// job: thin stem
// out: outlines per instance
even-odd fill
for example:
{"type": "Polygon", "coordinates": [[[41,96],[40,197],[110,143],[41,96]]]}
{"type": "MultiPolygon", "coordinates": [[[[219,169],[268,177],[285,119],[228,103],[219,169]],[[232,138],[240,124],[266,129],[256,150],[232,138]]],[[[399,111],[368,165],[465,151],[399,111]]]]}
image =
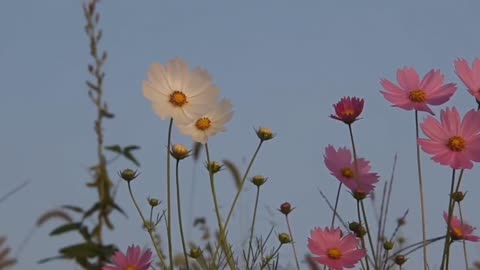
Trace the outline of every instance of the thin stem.
{"type": "Polygon", "coordinates": [[[130,182],[128,182],[128,188],[130,196],[133,202],[135,207],[141,218],[143,223],[147,228],[146,228],[149,235],[154,246],[154,248],[160,261],[160,262],[162,269],[167,269],[165,262],[161,253],[160,249],[157,244],[153,231],[153,223],[147,223],[147,222],[144,217],[142,212],[139,207],[134,197],[131,187],[130,182]]]}
{"type": "Polygon", "coordinates": [[[180,189],[179,170],[179,164],[180,160],[178,159],[177,158],[176,165],[176,179],[177,199],[177,207],[178,213],[179,227],[181,238],[184,257],[186,265],[186,269],[188,270],[190,269],[189,265],[188,256],[186,248],[185,239],[184,235],[182,222],[181,205],[180,189]]]}
{"type": "Polygon", "coordinates": [[[341,192],[342,182],[340,182],[338,188],[337,192],[336,197],[334,208],[332,216],[331,227],[333,229],[337,212],[338,203],[339,201],[339,197],[341,192]]]}
{"type": "MultiPolygon", "coordinates": [[[[362,222],[360,208],[360,202],[361,201],[357,200],[357,211],[358,221],[360,225],[361,226],[362,226],[362,222]]],[[[364,241],[364,236],[361,236],[360,238],[361,240],[362,248],[366,250],[365,239],[364,241]]],[[[365,256],[365,261],[367,270],[369,270],[370,269],[369,264],[368,256],[369,255],[365,256]]]]}
{"type": "MultiPolygon", "coordinates": [[[[464,238],[462,241],[463,246],[464,258],[466,268],[467,270],[469,265],[468,262],[468,254],[466,244],[466,242],[464,238]]],[[[459,213],[462,226],[463,224],[463,216],[461,207],[461,203],[459,201],[458,203],[459,213]]]]}
{"type": "Polygon", "coordinates": [[[247,261],[246,262],[248,267],[249,264],[251,251],[253,253],[252,247],[252,243],[254,232],[254,228],[256,219],[256,215],[258,206],[260,191],[260,186],[257,186],[256,198],[254,208],[252,220],[250,236],[249,240],[249,244],[247,257],[247,261]]]}
{"type": "MultiPolygon", "coordinates": [[[[449,199],[447,225],[447,230],[445,236],[445,241],[443,253],[441,266],[440,269],[444,269],[445,263],[445,261],[449,255],[450,232],[451,228],[451,221],[453,213],[454,208],[454,204],[452,204],[452,199],[451,195],[453,194],[454,190],[455,178],[455,174],[456,170],[454,168],[452,171],[451,187],[450,188],[449,199]]],[[[448,268],[448,264],[446,268],[447,270],[448,268]]]]}
{"type": "Polygon", "coordinates": [[[167,176],[167,225],[168,245],[170,268],[170,270],[173,270],[173,251],[172,244],[171,221],[171,188],[170,165],[170,157],[171,137],[173,121],[173,118],[171,118],[169,124],[168,132],[167,149],[167,166],[166,170],[167,176]]]}
{"type": "Polygon", "coordinates": [[[375,269],[378,269],[377,265],[377,261],[376,257],[375,250],[373,247],[373,243],[368,223],[365,209],[363,201],[360,201],[361,208],[365,225],[370,246],[373,258],[374,258],[375,265],[375,269]]]}
{"type": "Polygon", "coordinates": [[[300,268],[297,254],[295,246],[295,242],[293,236],[290,223],[289,220],[288,215],[285,215],[285,217],[289,234],[291,239],[292,248],[296,264],[297,270],[300,270],[300,268]]]}
{"type": "Polygon", "coordinates": [[[280,244],[277,248],[272,255],[268,256],[271,258],[267,260],[261,265],[261,266],[260,270],[263,270],[274,257],[279,251],[280,249],[283,245],[283,243],[280,243],[280,244]]]}
{"type": "MultiPolygon", "coordinates": [[[[214,175],[211,169],[209,167],[208,171],[209,171],[210,184],[213,201],[215,209],[216,216],[219,229],[219,233],[220,245],[222,248],[224,250],[227,262],[232,270],[235,269],[235,264],[234,266],[233,258],[228,245],[224,227],[222,223],[221,215],[219,206],[217,198],[214,180],[214,175]]],[[[211,162],[208,145],[209,144],[205,143],[205,147],[207,159],[207,168],[211,162]]]]}
{"type": "Polygon", "coordinates": [[[418,112],[419,111],[415,110],[415,117],[416,143],[417,165],[418,177],[420,197],[421,210],[422,220],[422,239],[424,244],[423,247],[423,254],[424,270],[428,270],[428,257],[426,243],[427,236],[426,235],[426,218],[424,198],[423,183],[421,166],[420,147],[418,142],[419,136],[419,127],[418,112]]]}

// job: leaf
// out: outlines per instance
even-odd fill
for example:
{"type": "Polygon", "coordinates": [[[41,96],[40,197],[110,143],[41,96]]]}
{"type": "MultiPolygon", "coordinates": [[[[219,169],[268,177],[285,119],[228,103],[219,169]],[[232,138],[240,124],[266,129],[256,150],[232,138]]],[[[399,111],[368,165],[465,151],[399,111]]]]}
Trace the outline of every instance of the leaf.
{"type": "Polygon", "coordinates": [[[124,157],[131,161],[133,163],[137,166],[140,167],[140,163],[138,161],[130,152],[125,152],[124,150],[124,154],[123,152],[124,157]]]}
{"type": "Polygon", "coordinates": [[[116,203],[113,202],[112,205],[112,207],[121,213],[126,217],[128,218],[127,214],[125,213],[123,209],[119,207],[116,203]]]}
{"type": "Polygon", "coordinates": [[[122,154],[123,154],[123,151],[120,145],[116,144],[117,145],[113,145],[105,146],[104,149],[115,153],[122,154]]]}
{"type": "Polygon", "coordinates": [[[60,226],[56,228],[50,232],[50,236],[60,235],[61,234],[72,231],[79,230],[82,225],[82,224],[78,222],[76,223],[68,223],[60,226]]]}
{"type": "Polygon", "coordinates": [[[50,257],[42,259],[36,262],[39,264],[42,264],[53,260],[64,259],[67,257],[63,256],[59,255],[61,256],[50,257]]]}
{"type": "Polygon", "coordinates": [[[100,209],[100,203],[98,202],[96,203],[88,210],[84,213],[83,219],[84,219],[90,216],[96,211],[99,209],[100,209]]]}
{"type": "Polygon", "coordinates": [[[107,110],[101,109],[103,110],[100,110],[102,116],[106,117],[107,118],[114,118],[115,115],[114,114],[107,111],[107,110]]]}
{"type": "Polygon", "coordinates": [[[222,161],[225,166],[230,172],[232,175],[234,179],[235,184],[237,188],[237,190],[240,189],[242,180],[239,170],[234,163],[228,160],[224,160],[222,161]]]}
{"type": "Polygon", "coordinates": [[[134,145],[130,145],[123,148],[125,149],[122,151],[127,152],[128,152],[140,149],[140,146],[134,145]]]}
{"type": "Polygon", "coordinates": [[[101,249],[94,244],[92,243],[87,243],[89,242],[85,243],[76,244],[59,249],[59,253],[63,254],[65,257],[72,258],[91,258],[95,257],[99,254],[101,253],[101,249]]]}
{"type": "Polygon", "coordinates": [[[82,213],[85,211],[80,207],[72,205],[64,205],[60,207],[66,209],[67,209],[77,213],[82,213]]]}

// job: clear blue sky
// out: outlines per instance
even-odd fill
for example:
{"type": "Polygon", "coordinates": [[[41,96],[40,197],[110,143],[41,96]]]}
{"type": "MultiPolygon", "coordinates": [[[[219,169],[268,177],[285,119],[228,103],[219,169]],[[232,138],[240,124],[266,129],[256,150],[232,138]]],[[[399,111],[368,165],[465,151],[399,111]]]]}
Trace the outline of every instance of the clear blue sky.
{"type": "MultiPolygon", "coordinates": [[[[269,215],[266,208],[276,209],[286,199],[296,206],[292,219],[297,245],[302,254],[306,252],[306,241],[310,228],[329,225],[330,213],[317,192],[320,187],[333,200],[337,182],[331,177],[323,164],[323,149],[328,143],[337,146],[349,145],[346,126],[327,117],[332,111],[331,105],[344,95],[354,95],[366,98],[365,118],[354,126],[360,155],[372,161],[373,168],[385,180],[389,178],[394,153],[399,156],[389,231],[393,230],[394,220],[409,208],[407,239],[413,242],[421,238],[415,163],[413,113],[391,108],[379,93],[381,77],[393,78],[398,67],[413,66],[423,74],[433,67],[441,69],[449,82],[459,83],[459,89],[448,105],[456,105],[463,113],[475,104],[453,72],[453,61],[458,57],[473,58],[480,55],[480,37],[478,33],[478,1],[324,1],[281,1],[107,1],[103,1],[99,7],[104,35],[102,46],[109,54],[106,70],[105,92],[109,105],[116,118],[105,125],[107,144],[139,144],[142,148],[138,153],[142,175],[134,187],[139,200],[149,195],[165,200],[164,165],[167,123],[159,120],[143,97],[141,85],[150,64],[180,56],[193,66],[202,66],[209,70],[224,96],[232,100],[236,112],[225,133],[217,136],[210,141],[214,159],[229,158],[244,168],[258,142],[251,128],[261,125],[270,126],[278,135],[274,141],[266,143],[251,173],[270,176],[262,195],[259,231],[266,234],[270,220],[278,223],[277,232],[285,231],[281,214],[269,215]]],[[[94,110],[89,101],[84,81],[88,78],[86,68],[89,58],[81,1],[7,1],[0,2],[0,92],[0,139],[1,195],[27,179],[32,181],[24,190],[0,205],[0,233],[9,235],[9,244],[15,249],[33,226],[38,216],[48,209],[67,203],[87,205],[95,198],[95,193],[83,186],[89,179],[86,169],[96,161],[93,127],[94,110]]],[[[424,155],[429,237],[444,233],[445,226],[441,214],[447,204],[450,170],[434,164],[424,155]]],[[[19,258],[17,269],[72,269],[72,265],[63,261],[38,266],[35,261],[55,254],[58,248],[75,238],[49,238],[48,233],[56,224],[52,224],[36,231],[19,258]]],[[[137,215],[122,184],[118,194],[119,202],[131,217],[127,220],[117,214],[114,219],[118,229],[105,236],[123,248],[132,243],[149,244],[147,236],[140,230],[137,215]]],[[[185,162],[182,183],[187,197],[195,174],[194,214],[213,218],[206,171],[199,166],[193,170],[191,162],[185,162]]],[[[463,210],[470,224],[480,226],[478,212],[479,164],[464,176],[464,189],[469,191],[463,210]]],[[[249,186],[231,231],[239,238],[246,236],[254,195],[253,188],[249,186]]],[[[222,205],[229,205],[234,189],[228,173],[224,171],[217,180],[222,205]]],[[[353,200],[345,194],[340,209],[348,221],[353,219],[353,200]]],[[[452,263],[463,269],[459,244],[454,246],[452,263]]],[[[471,259],[480,259],[480,245],[468,244],[471,259]]],[[[420,257],[419,253],[407,263],[407,269],[419,269],[420,257]]],[[[111,175],[130,164],[120,160],[112,166],[111,175]]],[[[190,144],[189,138],[176,135],[174,141],[190,144]]],[[[431,259],[439,255],[440,244],[431,249],[431,259]]],[[[285,248],[283,258],[290,257],[290,250],[285,248]]],[[[438,268],[438,262],[431,262],[432,269],[438,268]]]]}

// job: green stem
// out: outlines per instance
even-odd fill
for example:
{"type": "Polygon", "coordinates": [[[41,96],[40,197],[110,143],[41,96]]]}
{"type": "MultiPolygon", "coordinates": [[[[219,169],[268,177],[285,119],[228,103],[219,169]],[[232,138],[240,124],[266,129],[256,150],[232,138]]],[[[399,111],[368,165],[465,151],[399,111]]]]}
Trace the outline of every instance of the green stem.
{"type": "Polygon", "coordinates": [[[263,270],[268,264],[276,255],[279,251],[280,249],[283,245],[283,243],[280,243],[280,244],[277,248],[271,256],[270,254],[270,258],[263,263],[262,264],[260,270],[263,270]]]}
{"type": "MultiPolygon", "coordinates": [[[[217,221],[219,229],[219,240],[221,248],[224,250],[227,262],[231,270],[235,270],[235,264],[233,260],[233,257],[231,253],[229,245],[228,245],[224,227],[222,223],[220,210],[217,198],[214,180],[214,175],[210,168],[208,170],[209,172],[210,184],[212,196],[214,204],[217,221]]],[[[209,144],[205,143],[205,147],[207,158],[207,167],[210,166],[211,162],[208,145],[209,144]]]]}
{"type": "Polygon", "coordinates": [[[177,158],[176,165],[176,179],[177,199],[177,207],[178,213],[179,227],[181,238],[184,257],[186,265],[186,269],[188,270],[190,269],[189,265],[188,256],[186,248],[184,235],[182,222],[181,205],[180,189],[179,170],[179,164],[180,160],[178,159],[177,158]]]}
{"type": "MultiPolygon", "coordinates": [[[[360,226],[362,226],[362,222],[360,208],[360,202],[361,201],[357,200],[357,210],[358,222],[360,226]]],[[[361,236],[360,238],[361,240],[362,248],[366,250],[365,239],[364,241],[364,236],[361,236]]],[[[369,264],[368,256],[369,255],[365,256],[365,261],[367,270],[369,270],[370,269],[369,264]]]]}
{"type": "Polygon", "coordinates": [[[363,201],[360,202],[364,221],[365,222],[365,226],[367,233],[368,238],[370,247],[371,249],[372,255],[374,259],[375,265],[375,269],[378,269],[377,262],[377,258],[375,252],[371,235],[368,223],[365,209],[363,201]]]}
{"type": "Polygon", "coordinates": [[[421,165],[420,150],[420,146],[418,142],[419,136],[418,110],[415,110],[415,119],[416,141],[416,145],[417,165],[418,177],[420,197],[421,210],[422,220],[422,239],[424,244],[423,247],[423,256],[424,270],[428,270],[428,258],[426,240],[427,239],[426,232],[426,218],[424,198],[423,183],[421,165]]]}
{"type": "Polygon", "coordinates": [[[173,121],[173,118],[171,118],[169,124],[168,132],[167,149],[167,166],[166,170],[167,176],[167,227],[168,243],[168,247],[170,270],[173,270],[173,251],[172,244],[171,221],[171,188],[170,165],[170,157],[171,137],[173,121]]]}
{"type": "Polygon", "coordinates": [[[440,269],[448,269],[448,262],[446,268],[444,268],[445,266],[445,260],[449,261],[448,260],[449,254],[450,239],[451,221],[453,213],[454,208],[454,204],[452,204],[452,197],[451,197],[454,191],[455,178],[455,174],[456,170],[454,168],[452,171],[452,175],[450,191],[449,196],[448,215],[447,222],[447,230],[445,236],[445,241],[443,253],[441,266],[440,269]]]}
{"type": "MultiPolygon", "coordinates": [[[[252,244],[253,237],[254,233],[254,228],[256,219],[256,215],[258,206],[260,191],[260,186],[257,186],[256,198],[255,203],[253,214],[252,222],[251,226],[251,230],[250,234],[248,251],[246,265],[247,263],[247,267],[249,266],[250,256],[251,253],[253,253],[252,244]]],[[[253,262],[252,265],[253,267],[253,262]]]]}
{"type": "Polygon", "coordinates": [[[295,246],[295,243],[292,232],[289,220],[288,215],[285,215],[285,217],[289,234],[291,239],[292,248],[296,264],[297,270],[300,270],[300,268],[297,254],[295,246]]]}
{"type": "MultiPolygon", "coordinates": [[[[468,261],[468,253],[467,251],[466,242],[464,238],[462,241],[463,246],[464,258],[466,268],[467,270],[469,266],[468,261]]],[[[463,216],[460,202],[458,202],[459,213],[461,222],[462,226],[463,224],[463,216]]]]}
{"type": "MultiPolygon", "coordinates": [[[[148,232],[158,257],[159,258],[162,269],[167,269],[166,265],[160,250],[155,239],[153,231],[153,223],[150,222],[147,227],[147,232],[148,232]]],[[[128,182],[128,188],[130,196],[133,202],[135,207],[141,218],[144,225],[147,225],[147,222],[144,217],[134,197],[131,187],[130,182],[128,182]]]]}
{"type": "Polygon", "coordinates": [[[334,208],[333,214],[332,216],[331,227],[333,230],[333,228],[335,221],[337,210],[339,199],[340,194],[342,185],[342,182],[340,182],[338,188],[337,192],[336,197],[334,208]]]}

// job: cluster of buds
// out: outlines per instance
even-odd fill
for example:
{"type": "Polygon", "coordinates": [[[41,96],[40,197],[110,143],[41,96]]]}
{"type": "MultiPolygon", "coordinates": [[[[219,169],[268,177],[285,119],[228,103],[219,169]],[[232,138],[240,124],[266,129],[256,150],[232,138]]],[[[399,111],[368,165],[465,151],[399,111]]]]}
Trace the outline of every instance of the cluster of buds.
{"type": "Polygon", "coordinates": [[[353,222],[349,223],[349,229],[353,232],[354,232],[357,237],[359,238],[363,238],[366,234],[367,232],[364,226],[357,222],[353,222]]]}

